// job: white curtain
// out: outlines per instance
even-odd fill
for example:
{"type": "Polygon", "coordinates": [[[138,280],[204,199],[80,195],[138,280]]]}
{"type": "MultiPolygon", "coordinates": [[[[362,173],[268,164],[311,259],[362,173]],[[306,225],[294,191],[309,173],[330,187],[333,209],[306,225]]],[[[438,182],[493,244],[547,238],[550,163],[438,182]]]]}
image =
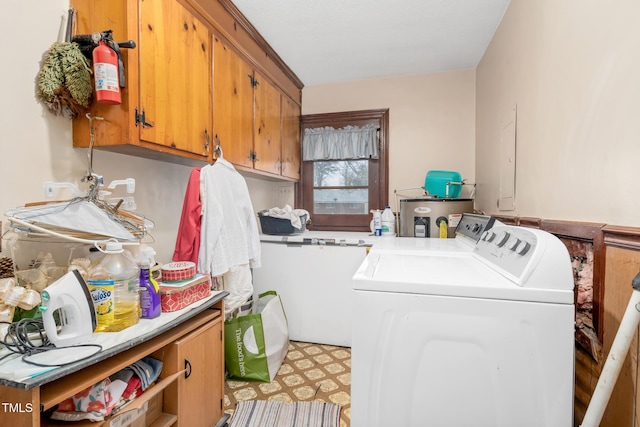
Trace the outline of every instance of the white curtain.
{"type": "Polygon", "coordinates": [[[339,129],[328,127],[309,129],[305,129],[303,140],[303,161],[327,160],[362,159],[368,158],[375,159],[379,158],[377,138],[377,126],[370,124],[362,127],[354,126],[349,126],[339,129]]]}

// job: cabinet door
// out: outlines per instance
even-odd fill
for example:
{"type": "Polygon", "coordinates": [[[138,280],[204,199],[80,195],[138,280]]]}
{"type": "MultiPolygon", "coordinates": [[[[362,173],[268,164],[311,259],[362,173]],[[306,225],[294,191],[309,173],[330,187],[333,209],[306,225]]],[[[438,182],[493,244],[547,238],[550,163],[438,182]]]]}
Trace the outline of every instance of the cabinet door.
{"type": "Polygon", "coordinates": [[[140,33],[138,50],[140,58],[140,112],[144,112],[145,120],[153,126],[139,125],[140,140],[175,148],[208,157],[209,152],[212,115],[211,80],[211,38],[206,26],[175,0],[139,1],[140,15],[140,33]]]}
{"type": "Polygon", "coordinates": [[[213,426],[219,421],[223,414],[223,384],[224,379],[223,362],[222,322],[219,320],[203,326],[171,344],[167,349],[164,360],[163,375],[168,375],[186,369],[185,374],[178,379],[177,384],[170,386],[165,390],[164,399],[164,411],[178,415],[178,427],[205,426],[213,426]]]}
{"type": "Polygon", "coordinates": [[[298,180],[300,179],[300,107],[286,96],[282,95],[282,164],[281,175],[298,180]]]}
{"type": "Polygon", "coordinates": [[[252,153],[253,147],[253,68],[237,54],[233,51],[231,47],[218,37],[214,37],[214,89],[214,144],[219,142],[225,159],[236,165],[253,167],[252,153]]]}
{"type": "Polygon", "coordinates": [[[255,153],[254,164],[254,169],[279,175],[281,170],[281,92],[266,78],[256,71],[254,74],[255,84],[255,111],[254,134],[254,149],[255,153]]]}

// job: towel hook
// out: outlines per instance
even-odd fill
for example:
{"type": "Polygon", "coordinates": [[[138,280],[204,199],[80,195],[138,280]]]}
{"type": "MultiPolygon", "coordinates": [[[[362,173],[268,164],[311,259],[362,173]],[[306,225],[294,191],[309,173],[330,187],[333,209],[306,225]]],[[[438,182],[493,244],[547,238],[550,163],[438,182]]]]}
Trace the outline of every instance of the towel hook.
{"type": "Polygon", "coordinates": [[[87,154],[88,158],[88,165],[87,176],[81,180],[84,181],[91,181],[93,178],[93,167],[92,169],[93,150],[95,135],[93,121],[96,120],[104,120],[104,118],[99,116],[91,116],[90,113],[86,113],[86,116],[89,121],[90,139],[89,149],[87,154]]]}
{"type": "Polygon", "coordinates": [[[220,143],[220,141],[217,134],[215,136],[216,146],[214,150],[214,153],[217,153],[217,155],[216,159],[223,159],[223,152],[220,143]]]}

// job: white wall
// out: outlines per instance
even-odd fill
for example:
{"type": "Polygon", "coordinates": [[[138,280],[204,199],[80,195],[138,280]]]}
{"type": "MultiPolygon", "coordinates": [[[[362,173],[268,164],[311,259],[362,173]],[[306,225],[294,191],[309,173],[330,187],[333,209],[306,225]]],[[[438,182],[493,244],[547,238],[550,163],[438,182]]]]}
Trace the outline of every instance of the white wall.
{"type": "Polygon", "coordinates": [[[476,177],[478,184],[476,207],[495,213],[499,187],[499,178],[493,161],[500,153],[500,123],[504,110],[513,104],[517,105],[516,210],[504,214],[565,220],[589,221],[628,226],[640,226],[639,203],[636,193],[640,176],[640,28],[637,22],[640,11],[640,2],[633,0],[595,1],[513,0],[477,70],[477,88],[476,177]]]}
{"type": "MultiPolygon", "coordinates": [[[[44,200],[42,181],[69,181],[85,189],[79,180],[87,171],[87,149],[73,149],[71,138],[71,120],[53,115],[36,99],[35,82],[44,55],[54,41],[62,40],[68,7],[68,0],[44,0],[32,1],[4,0],[0,8],[0,52],[2,59],[2,96],[0,100],[0,217],[6,230],[8,225],[3,212],[26,203],[44,200]]],[[[156,223],[151,235],[154,241],[153,246],[158,253],[156,259],[161,262],[171,261],[182,207],[184,192],[191,168],[184,166],[95,150],[93,168],[95,172],[104,176],[105,182],[131,177],[136,179],[135,199],[140,212],[156,223]]],[[[248,182],[255,210],[267,209],[283,201],[277,190],[282,184],[249,178],[248,182]]],[[[0,256],[11,256],[4,244],[0,256]]],[[[116,195],[126,195],[123,190],[116,195]]],[[[69,193],[60,193],[65,198],[69,193]]]]}
{"type": "MultiPolygon", "coordinates": [[[[427,171],[437,169],[457,171],[472,184],[475,178],[475,70],[463,70],[423,75],[415,75],[332,84],[309,86],[303,89],[303,114],[307,114],[385,108],[389,108],[389,201],[394,204],[394,189],[419,187],[423,185],[427,171]]],[[[408,197],[417,197],[422,193],[416,190],[403,193],[408,197]]]]}

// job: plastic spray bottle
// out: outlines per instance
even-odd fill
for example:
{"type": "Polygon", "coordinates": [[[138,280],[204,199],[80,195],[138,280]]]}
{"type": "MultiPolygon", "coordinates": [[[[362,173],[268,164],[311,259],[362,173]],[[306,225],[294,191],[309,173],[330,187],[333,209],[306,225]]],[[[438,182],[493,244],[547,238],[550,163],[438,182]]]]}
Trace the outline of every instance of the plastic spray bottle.
{"type": "Polygon", "coordinates": [[[140,266],[140,295],[141,317],[148,319],[158,317],[161,313],[159,286],[153,277],[150,270],[150,263],[149,259],[142,259],[140,266]]]}
{"type": "Polygon", "coordinates": [[[381,211],[378,209],[370,211],[373,213],[374,235],[377,236],[381,236],[382,234],[382,230],[381,211]]]}

